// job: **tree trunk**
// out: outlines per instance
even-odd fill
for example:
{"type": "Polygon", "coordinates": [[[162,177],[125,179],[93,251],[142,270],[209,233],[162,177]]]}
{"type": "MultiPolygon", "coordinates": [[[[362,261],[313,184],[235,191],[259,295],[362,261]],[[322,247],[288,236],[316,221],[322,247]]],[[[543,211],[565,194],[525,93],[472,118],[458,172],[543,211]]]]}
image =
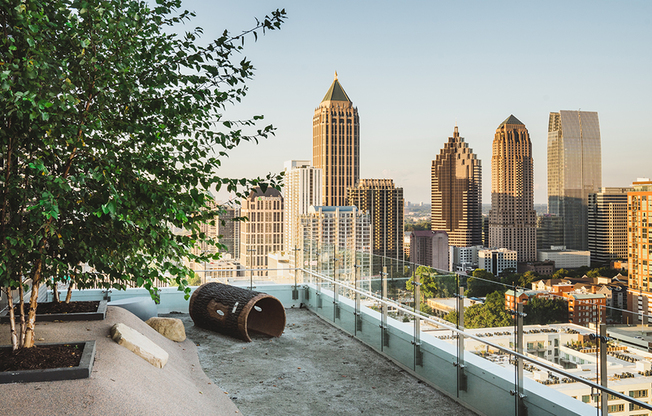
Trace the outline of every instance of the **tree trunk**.
{"type": "Polygon", "coordinates": [[[65,301],[66,304],[69,304],[71,300],[72,293],[73,281],[71,278],[69,281],[67,293],[65,301]]]}
{"type": "Polygon", "coordinates": [[[42,268],[43,264],[42,260],[36,260],[36,267],[32,277],[32,288],[31,292],[28,316],[25,331],[25,340],[22,348],[31,348],[34,346],[35,336],[34,332],[35,326],[36,312],[38,297],[39,286],[42,275],[42,268]]]}
{"type": "Polygon", "coordinates": [[[19,303],[20,325],[20,336],[18,341],[18,345],[20,349],[24,345],[25,337],[25,329],[26,329],[25,325],[26,321],[25,322],[24,303],[24,289],[23,284],[22,277],[19,277],[19,300],[18,305],[19,303]]]}
{"type": "Polygon", "coordinates": [[[58,284],[55,280],[55,282],[53,282],[53,302],[60,303],[60,299],[58,289],[58,284]]]}
{"type": "Polygon", "coordinates": [[[12,350],[15,351],[18,349],[18,337],[16,332],[15,317],[15,312],[14,308],[12,290],[10,287],[6,287],[7,298],[9,307],[10,330],[11,336],[11,340],[12,350]]]}

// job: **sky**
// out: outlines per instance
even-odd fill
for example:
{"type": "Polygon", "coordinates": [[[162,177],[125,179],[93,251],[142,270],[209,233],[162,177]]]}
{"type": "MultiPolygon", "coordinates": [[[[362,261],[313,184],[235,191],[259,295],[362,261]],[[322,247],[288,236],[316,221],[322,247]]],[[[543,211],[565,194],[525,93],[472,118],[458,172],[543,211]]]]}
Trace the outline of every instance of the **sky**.
{"type": "Polygon", "coordinates": [[[218,1],[196,0],[183,2],[183,7],[198,14],[182,31],[198,25],[204,29],[203,42],[217,38],[226,28],[235,34],[254,26],[255,20],[277,8],[286,8],[287,20],[279,31],[246,40],[243,56],[252,61],[257,73],[247,84],[250,90],[242,102],[227,110],[224,117],[236,120],[264,114],[264,123],[276,126],[276,137],[236,147],[222,163],[221,174],[226,177],[255,177],[282,171],[285,160],[312,160],[312,115],[333,81],[334,72],[360,114],[360,178],[390,178],[403,190],[406,201],[430,203],[430,165],[456,126],[483,165],[483,203],[491,203],[491,146],[497,126],[512,114],[525,124],[530,134],[534,158],[535,203],[547,203],[546,147],[549,112],[564,110],[598,111],[601,130],[603,186],[628,186],[639,177],[652,177],[652,52],[652,1],[389,1],[218,1]]]}

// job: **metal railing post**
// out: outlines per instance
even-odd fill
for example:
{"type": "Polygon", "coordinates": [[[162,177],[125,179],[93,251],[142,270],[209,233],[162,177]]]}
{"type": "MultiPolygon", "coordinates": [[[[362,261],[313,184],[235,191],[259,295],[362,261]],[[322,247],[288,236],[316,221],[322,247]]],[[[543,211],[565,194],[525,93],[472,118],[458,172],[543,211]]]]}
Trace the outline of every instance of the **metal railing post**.
{"type": "MultiPolygon", "coordinates": [[[[457,360],[454,364],[457,368],[457,397],[459,397],[459,391],[467,391],[467,377],[464,371],[465,365],[464,354],[465,346],[464,344],[465,340],[462,332],[457,334],[457,360]]],[[[460,276],[456,274],[456,280],[458,285],[456,297],[457,321],[457,327],[460,331],[464,331],[464,287],[461,283],[460,276]]]]}
{"type": "MultiPolygon", "coordinates": [[[[416,366],[423,366],[423,356],[420,348],[421,344],[420,339],[420,318],[418,314],[414,318],[414,338],[413,342],[414,346],[414,369],[416,369],[416,366]]],[[[414,308],[416,313],[420,312],[421,308],[420,280],[420,276],[415,273],[415,264],[412,268],[412,273],[414,288],[414,308]]]]}
{"type": "Polygon", "coordinates": [[[339,302],[339,296],[338,292],[339,292],[337,281],[337,276],[336,272],[338,264],[337,258],[334,258],[333,261],[333,316],[333,322],[340,317],[339,305],[338,300],[339,302]]]}
{"type": "Polygon", "coordinates": [[[361,302],[359,290],[360,290],[360,277],[361,267],[360,260],[356,260],[354,277],[355,297],[355,308],[354,312],[355,318],[355,327],[354,332],[356,336],[358,331],[362,331],[362,321],[360,308],[361,306],[361,302]]]}
{"type": "MultiPolygon", "coordinates": [[[[607,355],[608,341],[606,323],[601,323],[599,327],[600,338],[599,339],[600,368],[600,383],[603,387],[608,388],[607,367],[607,355]]],[[[601,392],[601,403],[602,415],[605,416],[608,414],[608,394],[604,392],[601,392]]]]}
{"type": "Polygon", "coordinates": [[[384,347],[389,345],[389,339],[387,331],[387,318],[388,314],[387,299],[388,292],[387,279],[387,267],[383,266],[381,274],[382,291],[381,296],[382,301],[381,310],[382,314],[381,321],[381,352],[384,347]]]}
{"type": "MultiPolygon", "coordinates": [[[[516,386],[514,393],[516,400],[516,414],[519,416],[527,416],[527,410],[523,401],[525,397],[524,393],[523,384],[524,376],[523,372],[524,368],[523,358],[517,355],[516,360],[516,386]]],[[[516,347],[519,354],[523,356],[524,346],[523,319],[525,315],[523,311],[523,304],[518,302],[516,309],[517,335],[516,333],[517,343],[516,347]]]]}

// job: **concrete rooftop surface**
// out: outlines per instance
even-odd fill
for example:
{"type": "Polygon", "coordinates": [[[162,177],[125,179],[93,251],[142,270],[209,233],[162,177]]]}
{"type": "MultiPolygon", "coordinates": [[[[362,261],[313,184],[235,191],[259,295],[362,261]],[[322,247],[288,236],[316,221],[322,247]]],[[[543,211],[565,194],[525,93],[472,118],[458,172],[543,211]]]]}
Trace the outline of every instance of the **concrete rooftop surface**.
{"type": "MultiPolygon", "coordinates": [[[[170,314],[184,321],[188,338],[182,343],[173,342],[159,334],[130,312],[117,307],[109,307],[104,321],[50,322],[36,323],[36,338],[44,340],[36,343],[96,340],[96,355],[90,379],[0,385],[0,400],[3,416],[24,415],[212,415],[259,416],[288,415],[472,415],[476,414],[441,393],[413,377],[386,358],[307,310],[287,309],[287,324],[284,334],[278,338],[257,336],[249,343],[196,327],[187,314],[170,314]],[[110,328],[119,321],[141,333],[169,353],[169,361],[163,369],[156,368],[130,351],[114,342],[109,336],[110,328]]],[[[10,345],[8,324],[0,324],[0,345],[10,345]]]]}
{"type": "Polygon", "coordinates": [[[472,415],[476,414],[413,376],[377,352],[305,309],[286,309],[287,321],[285,331],[280,338],[253,335],[250,343],[232,338],[194,326],[189,315],[172,314],[167,316],[181,318],[186,328],[187,336],[196,343],[200,362],[206,375],[223,389],[245,416],[301,415],[453,415],[472,415]]]}

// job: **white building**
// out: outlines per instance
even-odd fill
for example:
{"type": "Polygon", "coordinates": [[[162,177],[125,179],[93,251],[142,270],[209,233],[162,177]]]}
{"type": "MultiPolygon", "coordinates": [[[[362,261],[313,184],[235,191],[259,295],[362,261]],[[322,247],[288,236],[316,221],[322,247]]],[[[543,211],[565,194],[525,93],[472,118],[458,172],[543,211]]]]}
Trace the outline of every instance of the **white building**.
{"type": "Polygon", "coordinates": [[[284,163],[284,184],[283,188],[284,204],[284,239],[283,250],[287,253],[293,254],[294,249],[298,248],[299,242],[299,220],[300,216],[307,214],[309,207],[321,205],[322,191],[322,170],[311,166],[310,160],[291,160],[284,163]]]}
{"type": "Polygon", "coordinates": [[[480,250],[486,249],[485,247],[478,245],[479,246],[461,247],[450,246],[449,263],[449,270],[455,272],[463,272],[465,273],[473,270],[479,267],[479,258],[478,254],[480,250]]]}
{"type": "Polygon", "coordinates": [[[547,250],[538,250],[537,253],[538,261],[554,261],[556,269],[566,268],[564,269],[578,268],[584,266],[590,266],[591,259],[591,255],[590,251],[571,250],[566,248],[565,246],[553,246],[547,250]]]}
{"type": "Polygon", "coordinates": [[[506,269],[512,269],[516,272],[517,266],[518,252],[515,250],[510,250],[506,248],[499,248],[497,249],[487,249],[478,251],[478,268],[488,271],[497,276],[502,273],[506,269]]]}

